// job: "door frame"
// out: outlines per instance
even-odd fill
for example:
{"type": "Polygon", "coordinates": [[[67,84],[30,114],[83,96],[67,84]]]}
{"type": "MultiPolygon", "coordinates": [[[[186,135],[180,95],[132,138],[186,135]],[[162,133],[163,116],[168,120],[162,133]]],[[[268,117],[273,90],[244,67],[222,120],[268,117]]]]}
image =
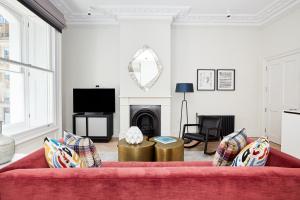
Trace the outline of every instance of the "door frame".
{"type": "Polygon", "coordinates": [[[268,94],[269,86],[269,82],[268,63],[274,60],[280,59],[285,57],[294,55],[299,54],[300,54],[300,48],[299,48],[279,54],[276,55],[263,58],[263,66],[262,71],[263,69],[262,75],[263,79],[262,81],[263,85],[262,90],[263,95],[261,96],[263,97],[262,102],[262,111],[261,109],[263,122],[262,130],[265,136],[268,136],[267,132],[268,124],[268,115],[269,113],[267,109],[268,107],[268,99],[269,95],[268,94]]]}

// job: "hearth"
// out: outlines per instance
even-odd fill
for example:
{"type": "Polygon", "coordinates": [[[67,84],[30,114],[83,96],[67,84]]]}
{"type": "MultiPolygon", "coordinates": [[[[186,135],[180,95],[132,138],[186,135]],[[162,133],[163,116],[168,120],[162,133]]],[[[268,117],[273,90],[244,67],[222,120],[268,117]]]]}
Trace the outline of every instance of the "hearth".
{"type": "Polygon", "coordinates": [[[159,105],[130,105],[130,126],[138,126],[144,135],[150,137],[156,136],[160,136],[161,134],[161,106],[159,105]]]}

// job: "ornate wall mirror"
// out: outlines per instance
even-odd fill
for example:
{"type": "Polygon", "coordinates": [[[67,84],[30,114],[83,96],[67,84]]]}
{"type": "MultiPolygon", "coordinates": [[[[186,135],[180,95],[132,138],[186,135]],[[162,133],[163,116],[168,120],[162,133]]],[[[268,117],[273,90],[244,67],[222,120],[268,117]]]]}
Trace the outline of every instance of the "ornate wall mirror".
{"type": "Polygon", "coordinates": [[[155,52],[149,47],[148,46],[144,46],[144,47],[140,49],[136,52],[128,66],[129,70],[129,73],[132,79],[136,82],[139,87],[145,91],[149,90],[156,82],[158,79],[162,71],[162,67],[155,52]]]}

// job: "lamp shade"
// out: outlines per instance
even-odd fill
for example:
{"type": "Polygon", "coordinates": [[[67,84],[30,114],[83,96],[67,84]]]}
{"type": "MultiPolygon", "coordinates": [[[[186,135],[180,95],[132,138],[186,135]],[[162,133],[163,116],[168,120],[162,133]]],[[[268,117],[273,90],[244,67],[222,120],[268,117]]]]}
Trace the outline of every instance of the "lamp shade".
{"type": "Polygon", "coordinates": [[[175,92],[183,92],[181,93],[186,92],[194,92],[193,85],[193,83],[178,83],[176,84],[176,88],[175,92]]]}

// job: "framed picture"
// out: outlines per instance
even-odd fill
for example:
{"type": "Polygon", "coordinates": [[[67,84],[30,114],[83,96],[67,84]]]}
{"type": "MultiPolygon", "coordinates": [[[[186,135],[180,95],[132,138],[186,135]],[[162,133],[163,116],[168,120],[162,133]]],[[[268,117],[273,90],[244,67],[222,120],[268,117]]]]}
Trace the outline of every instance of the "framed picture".
{"type": "Polygon", "coordinates": [[[214,91],[215,89],[215,70],[213,69],[198,69],[197,72],[197,90],[200,91],[214,91]]]}
{"type": "Polygon", "coordinates": [[[217,72],[217,90],[222,91],[234,91],[235,89],[235,70],[233,69],[218,69],[217,72]]]}

